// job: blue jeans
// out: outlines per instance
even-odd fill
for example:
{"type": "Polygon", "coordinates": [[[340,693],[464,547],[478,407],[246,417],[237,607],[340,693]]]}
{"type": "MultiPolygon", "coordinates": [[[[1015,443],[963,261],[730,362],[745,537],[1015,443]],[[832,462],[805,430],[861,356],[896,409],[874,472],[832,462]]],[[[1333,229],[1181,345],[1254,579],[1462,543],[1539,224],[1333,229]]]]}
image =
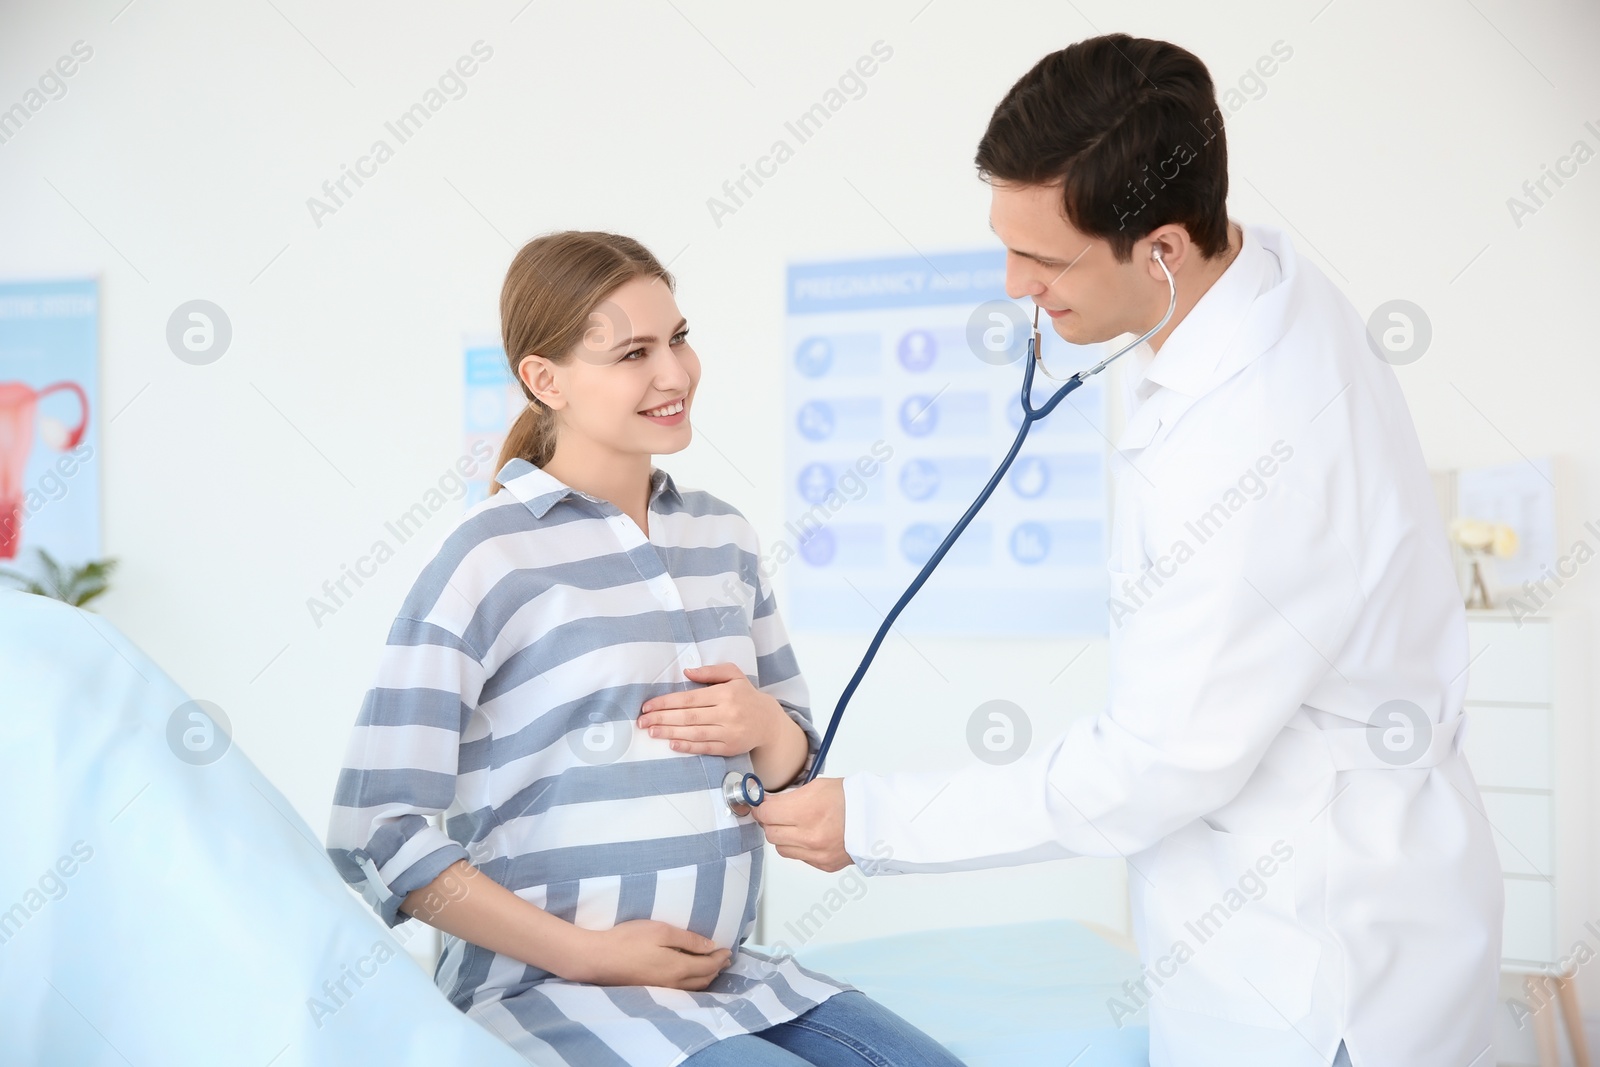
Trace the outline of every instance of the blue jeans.
{"type": "Polygon", "coordinates": [[[680,1067],[895,1067],[963,1067],[962,1063],[927,1035],[859,991],[840,992],[796,1018],[753,1034],[728,1037],[689,1056],[680,1067]]]}

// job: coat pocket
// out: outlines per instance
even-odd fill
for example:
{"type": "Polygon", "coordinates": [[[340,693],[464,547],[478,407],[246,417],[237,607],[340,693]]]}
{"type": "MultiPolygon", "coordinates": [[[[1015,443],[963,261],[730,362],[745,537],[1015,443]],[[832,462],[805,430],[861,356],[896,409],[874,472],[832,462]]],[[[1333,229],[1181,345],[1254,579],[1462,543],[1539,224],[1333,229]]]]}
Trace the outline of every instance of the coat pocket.
{"type": "Polygon", "coordinates": [[[1296,865],[1292,840],[1270,836],[1227,833],[1199,819],[1161,841],[1149,870],[1149,883],[1138,883],[1145,968],[1155,1010],[1163,1006],[1271,1029],[1286,1029],[1309,1013],[1321,944],[1296,917],[1296,865]]]}

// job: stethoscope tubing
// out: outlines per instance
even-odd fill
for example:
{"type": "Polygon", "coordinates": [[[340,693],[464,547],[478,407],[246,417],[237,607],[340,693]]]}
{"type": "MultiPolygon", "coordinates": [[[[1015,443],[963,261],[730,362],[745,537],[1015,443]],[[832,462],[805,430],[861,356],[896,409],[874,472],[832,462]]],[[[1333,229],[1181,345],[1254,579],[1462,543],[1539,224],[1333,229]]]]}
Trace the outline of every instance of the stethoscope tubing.
{"type": "Polygon", "coordinates": [[[1035,368],[1041,363],[1036,305],[1034,327],[1029,337],[1027,357],[1020,396],[1023,415],[1017,435],[1005,456],[978,496],[956,522],[882,621],[856,669],[838,700],[809,771],[798,785],[810,782],[821,772],[846,708],[894,623],[973,519],[987,502],[1019,453],[1034,423],[1046,417],[1072,392],[1123,355],[1142,344],[1166,325],[1176,308],[1176,281],[1156,248],[1154,257],[1169,283],[1169,304],[1160,321],[1142,335],[1093,366],[1071,376],[1042,404],[1036,407],[1031,403],[1035,368]]]}

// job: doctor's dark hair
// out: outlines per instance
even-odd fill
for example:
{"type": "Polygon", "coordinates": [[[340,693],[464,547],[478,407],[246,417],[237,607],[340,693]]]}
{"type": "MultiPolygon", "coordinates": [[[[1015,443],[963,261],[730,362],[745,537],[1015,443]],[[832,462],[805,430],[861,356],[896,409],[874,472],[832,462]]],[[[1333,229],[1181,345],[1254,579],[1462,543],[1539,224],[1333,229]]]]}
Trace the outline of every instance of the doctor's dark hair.
{"type": "Polygon", "coordinates": [[[1227,159],[1223,120],[1211,78],[1204,64],[1191,52],[1168,42],[1113,34],[1086,39],[1044,57],[1011,88],[994,110],[974,159],[983,180],[1032,185],[1062,184],[1064,216],[1081,233],[1108,241],[1118,261],[1128,262],[1134,244],[1163,224],[1183,224],[1201,254],[1209,259],[1227,251],[1227,159]]]}
{"type": "MultiPolygon", "coordinates": [[[[520,249],[509,266],[500,297],[502,339],[512,375],[521,386],[528,403],[513,422],[496,461],[496,472],[511,458],[522,458],[540,468],[552,457],[556,441],[555,412],[536,400],[518,374],[518,365],[529,354],[539,354],[558,364],[565,364],[591,328],[596,310],[618,287],[639,276],[657,277],[675,292],[675,279],[649,250],[633,238],[596,231],[561,231],[538,236],[520,249]]],[[[489,489],[491,495],[503,487],[494,480],[489,489]]]]}

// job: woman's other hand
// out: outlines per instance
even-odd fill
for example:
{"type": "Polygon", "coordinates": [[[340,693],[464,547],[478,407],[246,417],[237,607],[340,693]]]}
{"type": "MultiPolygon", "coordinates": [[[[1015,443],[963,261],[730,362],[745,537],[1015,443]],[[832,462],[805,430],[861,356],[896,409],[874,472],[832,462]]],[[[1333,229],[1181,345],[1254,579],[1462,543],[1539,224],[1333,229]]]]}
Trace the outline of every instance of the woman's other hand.
{"type": "Polygon", "coordinates": [[[674,751],[727,757],[750,753],[755,771],[772,791],[793,780],[803,767],[809,751],[806,733],[785,711],[776,698],[754,686],[738,665],[727,662],[684,670],[685,677],[701,685],[697,688],[652,698],[642,705],[637,725],[656,737],[668,740],[674,751]]]}

